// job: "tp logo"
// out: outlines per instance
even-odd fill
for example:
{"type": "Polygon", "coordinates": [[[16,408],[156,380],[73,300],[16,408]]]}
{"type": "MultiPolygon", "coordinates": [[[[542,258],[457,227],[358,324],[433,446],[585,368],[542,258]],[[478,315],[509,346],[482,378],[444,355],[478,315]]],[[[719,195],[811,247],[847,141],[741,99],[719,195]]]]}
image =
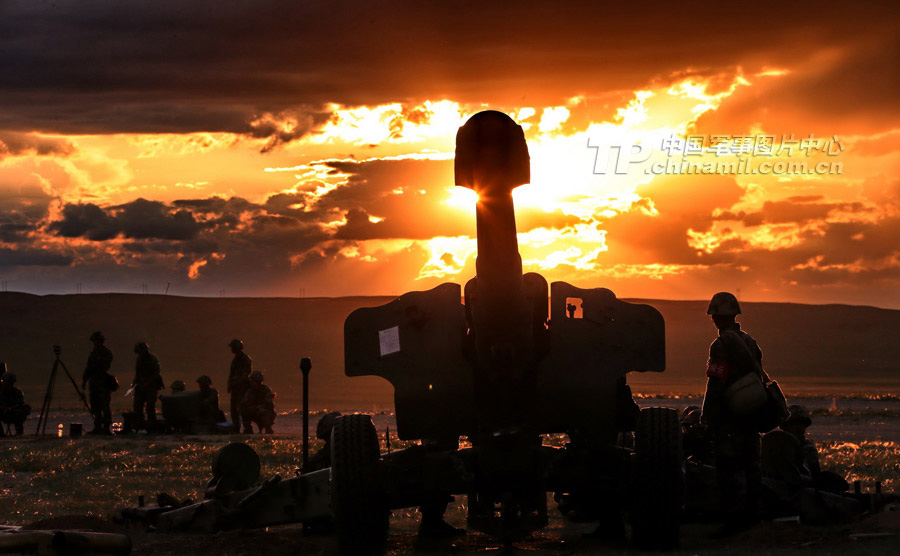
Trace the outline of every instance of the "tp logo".
{"type": "Polygon", "coordinates": [[[651,151],[636,143],[629,145],[598,144],[589,136],[587,147],[596,149],[593,173],[605,175],[611,167],[614,174],[621,175],[627,174],[629,165],[642,163],[650,159],[651,151]]]}

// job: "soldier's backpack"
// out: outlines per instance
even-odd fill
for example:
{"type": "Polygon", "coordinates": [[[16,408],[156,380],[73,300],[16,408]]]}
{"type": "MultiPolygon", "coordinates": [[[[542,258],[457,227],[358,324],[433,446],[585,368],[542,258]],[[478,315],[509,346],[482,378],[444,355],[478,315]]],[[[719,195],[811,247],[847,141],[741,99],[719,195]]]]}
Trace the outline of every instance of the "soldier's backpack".
{"type": "Polygon", "coordinates": [[[731,345],[739,346],[746,358],[751,363],[751,370],[733,383],[726,389],[725,394],[726,400],[732,412],[739,417],[747,417],[755,424],[758,431],[762,433],[769,432],[784,422],[789,415],[786,399],[777,381],[771,380],[768,374],[764,371],[743,340],[736,332],[728,332],[722,335],[731,345]]]}

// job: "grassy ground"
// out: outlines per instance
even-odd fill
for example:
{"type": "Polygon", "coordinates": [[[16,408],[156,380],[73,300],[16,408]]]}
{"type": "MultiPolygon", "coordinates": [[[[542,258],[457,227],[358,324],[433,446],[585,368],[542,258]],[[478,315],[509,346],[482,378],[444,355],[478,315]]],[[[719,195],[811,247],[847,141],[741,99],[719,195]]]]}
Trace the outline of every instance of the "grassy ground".
{"type": "MultiPolygon", "coordinates": [[[[135,505],[139,495],[145,495],[150,503],[158,492],[167,492],[180,499],[195,498],[201,495],[206,481],[211,475],[211,462],[216,451],[229,441],[227,437],[199,439],[195,437],[182,439],[140,439],[100,438],[33,440],[9,440],[4,442],[0,457],[0,491],[3,501],[0,505],[0,523],[22,525],[42,518],[68,514],[88,514],[104,516],[122,506],[135,505]]],[[[256,437],[242,440],[248,442],[260,454],[265,477],[279,472],[282,476],[291,476],[300,458],[301,443],[295,440],[256,437]]]]}
{"type": "MultiPolygon", "coordinates": [[[[192,437],[44,439],[5,439],[0,446],[0,524],[26,525],[38,521],[57,521],[47,528],[89,528],[91,523],[65,516],[86,515],[104,518],[123,506],[134,505],[141,494],[152,504],[157,492],[167,492],[180,499],[200,497],[216,451],[231,440],[239,438],[252,446],[261,457],[264,477],[293,475],[300,458],[302,444],[295,437],[192,437]]],[[[682,548],[669,553],[676,555],[709,554],[728,556],[754,551],[760,554],[900,554],[899,537],[858,540],[849,538],[850,528],[815,528],[781,524],[765,524],[730,542],[707,540],[712,525],[693,524],[682,527],[682,548]]],[[[297,525],[264,530],[227,532],[214,535],[159,535],[137,530],[126,531],[133,538],[135,555],[217,554],[226,555],[265,554],[273,556],[302,553],[337,554],[337,544],[332,537],[304,537],[297,525]]],[[[834,469],[850,479],[861,479],[870,488],[874,480],[882,480],[886,492],[900,488],[900,445],[894,442],[863,441],[858,443],[832,442],[821,445],[823,467],[834,469]]],[[[553,510],[549,526],[518,546],[532,554],[634,554],[627,545],[588,541],[581,536],[595,524],[570,524],[553,510]]],[[[482,553],[499,548],[496,539],[473,533],[452,543],[422,544],[416,535],[418,516],[415,509],[394,511],[387,554],[430,553],[482,553]]],[[[455,526],[465,526],[464,497],[458,497],[446,515],[455,526]]],[[[900,534],[900,512],[894,512],[886,529],[900,534]]],[[[549,442],[557,445],[563,438],[552,438],[549,442]]],[[[880,524],[872,530],[885,530],[880,524]]]]}
{"type": "MultiPolygon", "coordinates": [[[[23,525],[42,518],[71,514],[91,514],[102,518],[119,507],[136,504],[138,495],[144,495],[150,503],[158,492],[167,492],[180,499],[199,497],[211,472],[211,462],[216,451],[229,441],[228,437],[142,438],[25,439],[4,441],[0,450],[0,523],[23,525]]],[[[833,442],[820,446],[823,467],[832,469],[851,480],[860,479],[871,489],[875,480],[881,480],[885,491],[900,491],[900,443],[867,441],[856,444],[833,442]]],[[[278,473],[283,477],[293,476],[300,459],[302,443],[295,439],[241,436],[261,456],[264,478],[278,473]]],[[[317,440],[312,446],[313,450],[320,446],[317,440]]]]}

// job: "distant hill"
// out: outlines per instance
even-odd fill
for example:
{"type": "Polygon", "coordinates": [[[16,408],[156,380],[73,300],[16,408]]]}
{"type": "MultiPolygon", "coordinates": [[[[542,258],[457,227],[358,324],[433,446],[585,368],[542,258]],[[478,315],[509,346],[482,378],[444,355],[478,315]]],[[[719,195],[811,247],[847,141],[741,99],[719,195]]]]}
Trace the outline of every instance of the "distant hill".
{"type": "MultiPolygon", "coordinates": [[[[371,409],[392,407],[392,389],[384,380],[369,377],[349,379],[343,375],[342,321],[357,307],[383,305],[393,297],[306,298],[194,298],[152,295],[108,294],[39,296],[19,293],[0,293],[0,356],[18,376],[35,413],[39,409],[53,361],[52,345],[62,346],[62,359],[79,382],[91,345],[87,338],[95,329],[103,331],[114,354],[113,371],[124,385],[131,382],[134,366],[133,345],[138,341],[147,341],[161,362],[165,383],[181,378],[193,389],[198,375],[208,373],[223,394],[231,355],[226,345],[234,337],[243,339],[256,368],[266,371],[267,381],[278,394],[279,411],[298,407],[301,379],[298,364],[301,357],[312,357],[311,404],[314,408],[348,408],[371,409]]],[[[900,391],[900,311],[857,306],[768,303],[743,303],[742,325],[761,343],[766,369],[781,382],[789,393],[869,394],[900,391]]],[[[667,370],[664,374],[628,375],[637,392],[695,393],[703,391],[705,362],[715,331],[705,313],[706,301],[645,300],[664,314],[667,330],[667,370]]],[[[57,381],[54,407],[78,403],[71,387],[62,375],[57,381]]],[[[114,395],[114,406],[125,408],[124,389],[114,395]]]]}

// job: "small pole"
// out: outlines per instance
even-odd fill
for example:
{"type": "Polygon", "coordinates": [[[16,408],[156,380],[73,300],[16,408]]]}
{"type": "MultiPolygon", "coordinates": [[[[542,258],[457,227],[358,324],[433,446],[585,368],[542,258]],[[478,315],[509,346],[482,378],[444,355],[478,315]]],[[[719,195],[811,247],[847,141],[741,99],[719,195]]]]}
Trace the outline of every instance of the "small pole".
{"type": "Polygon", "coordinates": [[[386,428],[385,434],[386,446],[387,453],[390,454],[392,450],[391,449],[391,442],[390,429],[389,424],[386,428]]]}
{"type": "Polygon", "coordinates": [[[300,367],[303,379],[303,396],[302,401],[303,431],[302,459],[303,467],[307,467],[309,456],[309,431],[308,427],[309,421],[309,373],[312,367],[310,358],[305,357],[300,360],[300,367]]]}

